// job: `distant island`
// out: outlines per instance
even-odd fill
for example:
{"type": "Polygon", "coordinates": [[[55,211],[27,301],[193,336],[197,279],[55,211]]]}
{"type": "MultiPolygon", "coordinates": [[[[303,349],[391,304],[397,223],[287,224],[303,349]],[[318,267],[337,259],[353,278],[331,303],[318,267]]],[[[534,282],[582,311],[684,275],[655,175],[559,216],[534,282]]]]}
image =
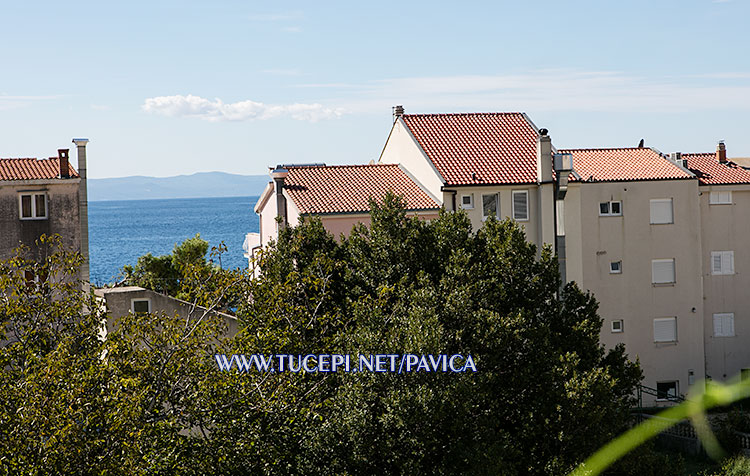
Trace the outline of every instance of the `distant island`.
{"type": "Polygon", "coordinates": [[[170,177],[161,177],[135,176],[116,178],[88,179],[88,201],[188,198],[228,197],[237,196],[259,196],[271,178],[267,175],[242,175],[219,172],[202,172],[189,175],[182,175],[170,177]]]}

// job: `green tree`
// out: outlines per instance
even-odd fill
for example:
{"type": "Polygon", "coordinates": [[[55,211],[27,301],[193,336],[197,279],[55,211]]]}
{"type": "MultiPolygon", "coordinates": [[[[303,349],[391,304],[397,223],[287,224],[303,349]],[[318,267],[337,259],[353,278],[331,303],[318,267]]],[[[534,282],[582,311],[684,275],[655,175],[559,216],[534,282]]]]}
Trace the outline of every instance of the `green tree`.
{"type": "Polygon", "coordinates": [[[173,253],[156,257],[149,253],[138,258],[136,266],[128,265],[123,266],[124,282],[129,285],[139,286],[176,297],[180,293],[182,286],[181,282],[186,268],[190,266],[204,268],[210,268],[211,264],[206,261],[206,257],[209,247],[209,242],[200,238],[200,234],[196,234],[195,237],[187,239],[180,244],[175,244],[173,253]]]}
{"type": "Polygon", "coordinates": [[[608,352],[598,343],[601,324],[595,299],[570,283],[561,290],[557,262],[548,248],[539,255],[515,223],[490,220],[476,234],[464,213],[444,213],[431,222],[405,217],[403,202],[389,194],[380,205],[372,202],[372,225],[356,227],[349,238],[337,243],[325,230],[316,219],[281,233],[278,243],[260,259],[264,275],[252,285],[253,301],[240,313],[247,327],[235,343],[239,352],[314,353],[318,352],[452,354],[473,355],[479,372],[463,374],[341,374],[274,376],[270,381],[287,380],[291,396],[298,392],[292,413],[282,405],[250,417],[235,416],[244,433],[258,435],[269,426],[287,451],[270,459],[293,474],[562,474],[625,427],[635,385],[641,380],[638,366],[628,361],[621,345],[608,352]]]}
{"type": "Polygon", "coordinates": [[[475,233],[464,213],[443,213],[431,222],[406,217],[402,200],[389,194],[380,204],[373,202],[371,227],[357,226],[348,238],[334,239],[317,219],[283,230],[277,242],[260,255],[261,277],[201,265],[201,253],[173,253],[185,257],[179,272],[179,289],[196,304],[215,311],[234,299],[243,326],[237,335],[223,338],[223,323],[207,312],[189,316],[142,314],[125,316],[104,341],[100,337],[103,317],[96,302],[70,283],[81,257],[63,250],[50,253],[51,260],[18,258],[0,265],[0,315],[5,331],[0,357],[0,470],[13,473],[172,474],[563,474],[624,427],[634,388],[641,376],[637,365],[628,361],[622,346],[606,352],[598,341],[601,323],[594,298],[570,283],[561,289],[556,260],[548,248],[538,253],[514,222],[489,220],[475,233]],[[216,353],[471,354],[478,372],[454,373],[220,373],[212,356],[216,353]],[[25,270],[50,278],[35,285],[24,280],[25,270]]]}

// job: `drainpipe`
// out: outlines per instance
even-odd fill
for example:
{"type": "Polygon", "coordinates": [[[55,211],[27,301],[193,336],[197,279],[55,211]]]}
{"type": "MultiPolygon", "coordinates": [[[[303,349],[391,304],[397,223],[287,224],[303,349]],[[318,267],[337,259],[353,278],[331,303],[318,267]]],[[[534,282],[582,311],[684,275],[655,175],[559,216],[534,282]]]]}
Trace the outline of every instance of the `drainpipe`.
{"type": "Polygon", "coordinates": [[[556,153],[554,157],[555,183],[555,208],[554,213],[555,239],[555,251],[558,257],[559,268],[563,287],[567,282],[566,269],[566,254],[564,201],[567,191],[569,176],[572,171],[572,154],[568,153],[562,154],[556,153]]]}
{"type": "Polygon", "coordinates": [[[80,176],[79,191],[80,240],[80,251],[83,257],[83,263],[81,267],[80,273],[83,284],[83,290],[87,295],[90,290],[89,249],[88,216],[87,185],[87,170],[86,147],[89,139],[81,138],[75,138],[71,141],[76,144],[78,161],[78,172],[80,176]]]}

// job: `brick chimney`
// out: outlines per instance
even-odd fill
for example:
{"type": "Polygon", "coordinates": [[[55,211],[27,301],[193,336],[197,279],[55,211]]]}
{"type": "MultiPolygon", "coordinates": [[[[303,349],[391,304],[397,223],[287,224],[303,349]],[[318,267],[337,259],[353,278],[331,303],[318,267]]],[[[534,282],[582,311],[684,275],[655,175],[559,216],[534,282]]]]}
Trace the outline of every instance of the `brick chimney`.
{"type": "Polygon", "coordinates": [[[716,157],[719,163],[727,163],[726,148],[724,142],[725,141],[719,141],[717,145],[716,153],[716,157]]]}
{"type": "Polygon", "coordinates": [[[59,174],[60,178],[70,178],[69,155],[69,149],[58,149],[59,169],[59,174]]]}

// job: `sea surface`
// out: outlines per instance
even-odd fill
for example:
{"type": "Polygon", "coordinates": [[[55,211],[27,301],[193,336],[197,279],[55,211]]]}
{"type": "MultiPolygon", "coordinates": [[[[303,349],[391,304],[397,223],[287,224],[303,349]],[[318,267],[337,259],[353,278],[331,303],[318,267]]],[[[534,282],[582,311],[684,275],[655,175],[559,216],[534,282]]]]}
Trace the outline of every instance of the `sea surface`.
{"type": "Polygon", "coordinates": [[[248,264],[242,246],[246,232],[259,232],[259,219],[253,208],[258,196],[244,197],[107,201],[89,201],[89,231],[90,277],[92,283],[98,285],[115,282],[123,266],[136,263],[137,258],[149,252],[156,256],[171,253],[175,245],[198,234],[209,243],[209,249],[223,241],[228,249],[222,257],[222,268],[246,268],[248,264]]]}

